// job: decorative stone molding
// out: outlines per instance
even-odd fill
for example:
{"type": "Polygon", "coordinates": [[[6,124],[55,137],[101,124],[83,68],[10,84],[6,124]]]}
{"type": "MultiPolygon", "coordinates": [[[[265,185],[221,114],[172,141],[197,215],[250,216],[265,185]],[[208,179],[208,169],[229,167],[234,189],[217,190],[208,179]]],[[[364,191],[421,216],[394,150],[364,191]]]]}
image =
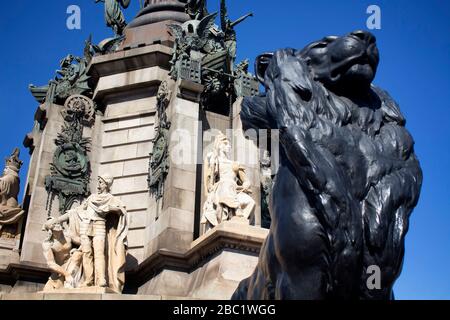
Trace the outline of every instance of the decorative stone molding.
{"type": "Polygon", "coordinates": [[[44,284],[50,275],[50,271],[48,269],[35,266],[27,266],[22,264],[16,263],[10,263],[6,269],[0,270],[0,283],[4,284],[13,285],[18,281],[27,281],[40,283],[44,284]]]}
{"type": "Polygon", "coordinates": [[[178,253],[163,249],[159,250],[139,265],[137,269],[127,273],[127,282],[130,286],[137,287],[143,284],[163,269],[174,269],[186,272],[191,272],[212,256],[223,250],[228,249],[238,250],[244,252],[259,254],[261,248],[266,238],[269,231],[261,228],[243,224],[231,219],[210,230],[192,243],[189,250],[183,253],[178,253]]]}

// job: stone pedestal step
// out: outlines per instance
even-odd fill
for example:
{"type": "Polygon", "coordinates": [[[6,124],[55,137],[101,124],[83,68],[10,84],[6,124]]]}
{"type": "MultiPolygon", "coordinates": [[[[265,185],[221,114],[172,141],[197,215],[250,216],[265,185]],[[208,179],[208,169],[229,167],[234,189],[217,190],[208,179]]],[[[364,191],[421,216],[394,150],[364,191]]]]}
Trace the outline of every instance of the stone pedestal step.
{"type": "Polygon", "coordinates": [[[55,293],[27,293],[5,294],[0,293],[0,300],[6,301],[17,300],[24,300],[28,301],[33,300],[76,300],[97,300],[95,301],[103,300],[107,301],[108,300],[199,300],[187,297],[166,296],[156,295],[135,295],[123,294],[101,293],[87,293],[75,292],[67,293],[70,291],[66,289],[65,293],[61,292],[55,293]]]}

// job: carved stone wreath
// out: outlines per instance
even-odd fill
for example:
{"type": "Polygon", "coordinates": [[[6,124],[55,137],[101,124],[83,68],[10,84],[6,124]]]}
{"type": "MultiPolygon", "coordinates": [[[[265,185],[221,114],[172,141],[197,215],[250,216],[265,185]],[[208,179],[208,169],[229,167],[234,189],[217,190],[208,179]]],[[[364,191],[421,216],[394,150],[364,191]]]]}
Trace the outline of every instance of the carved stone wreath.
{"type": "Polygon", "coordinates": [[[71,121],[75,120],[75,118],[79,119],[82,123],[86,125],[90,125],[93,121],[95,117],[95,106],[93,101],[89,98],[82,95],[73,95],[67,99],[65,103],[65,107],[62,112],[63,116],[66,121],[71,121]]]}
{"type": "Polygon", "coordinates": [[[77,143],[66,143],[56,149],[53,159],[53,164],[58,173],[65,177],[69,177],[74,179],[78,178],[87,173],[88,169],[89,160],[85,156],[85,150],[77,143]]]}

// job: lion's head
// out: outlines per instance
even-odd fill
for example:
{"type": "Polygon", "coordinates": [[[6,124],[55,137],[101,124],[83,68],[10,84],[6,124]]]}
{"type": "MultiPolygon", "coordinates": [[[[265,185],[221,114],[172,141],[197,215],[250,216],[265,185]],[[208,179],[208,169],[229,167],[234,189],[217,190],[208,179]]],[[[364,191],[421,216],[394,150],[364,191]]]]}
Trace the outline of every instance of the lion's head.
{"type": "MultiPolygon", "coordinates": [[[[375,77],[379,61],[379,52],[376,44],[376,40],[375,36],[368,32],[362,31],[355,31],[341,37],[331,36],[326,37],[321,40],[313,42],[297,53],[308,65],[312,74],[314,75],[314,80],[319,81],[332,91],[345,94],[346,88],[352,88],[353,91],[361,92],[369,89],[371,84],[375,77]]],[[[264,75],[266,70],[273,55],[272,53],[265,53],[257,58],[255,68],[257,72],[259,80],[264,84],[264,75]]]]}

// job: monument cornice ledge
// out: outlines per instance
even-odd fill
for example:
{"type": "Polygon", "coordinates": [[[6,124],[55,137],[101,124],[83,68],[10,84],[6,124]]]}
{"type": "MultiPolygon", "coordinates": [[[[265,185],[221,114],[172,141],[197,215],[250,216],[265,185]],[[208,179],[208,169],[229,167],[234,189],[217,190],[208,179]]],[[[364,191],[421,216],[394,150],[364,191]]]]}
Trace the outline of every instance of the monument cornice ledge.
{"type": "Polygon", "coordinates": [[[181,300],[200,300],[199,298],[185,297],[161,295],[146,295],[126,294],[104,293],[67,293],[67,291],[62,290],[62,292],[38,293],[20,293],[6,294],[0,293],[0,300],[7,301],[21,300],[38,301],[58,301],[65,300],[80,301],[84,300],[99,301],[101,300],[106,301],[114,301],[127,300],[136,301],[181,300]]]}
{"type": "Polygon", "coordinates": [[[41,267],[35,265],[19,263],[10,263],[6,269],[0,269],[0,283],[14,285],[16,281],[20,280],[24,281],[28,281],[44,283],[49,279],[50,273],[49,269],[41,267]]]}
{"type": "Polygon", "coordinates": [[[263,244],[269,232],[269,230],[247,225],[237,222],[231,221],[227,221],[212,229],[192,243],[189,250],[183,253],[173,251],[165,249],[160,249],[154,253],[145,260],[134,270],[127,272],[127,283],[136,286],[140,286],[164,269],[168,268],[185,272],[191,272],[215,254],[225,249],[235,249],[241,252],[249,252],[258,255],[263,244]]]}
{"type": "Polygon", "coordinates": [[[168,77],[168,70],[158,65],[149,66],[131,71],[114,74],[100,78],[96,85],[93,97],[94,101],[100,102],[104,100],[105,98],[119,95],[136,90],[141,90],[150,87],[156,87],[168,77]]]}
{"type": "Polygon", "coordinates": [[[154,44],[149,46],[133,48],[104,55],[94,56],[88,68],[88,73],[92,78],[92,84],[95,85],[100,77],[121,73],[154,66],[161,66],[168,70],[171,68],[169,62],[172,56],[173,49],[169,47],[159,44],[154,44]]]}

